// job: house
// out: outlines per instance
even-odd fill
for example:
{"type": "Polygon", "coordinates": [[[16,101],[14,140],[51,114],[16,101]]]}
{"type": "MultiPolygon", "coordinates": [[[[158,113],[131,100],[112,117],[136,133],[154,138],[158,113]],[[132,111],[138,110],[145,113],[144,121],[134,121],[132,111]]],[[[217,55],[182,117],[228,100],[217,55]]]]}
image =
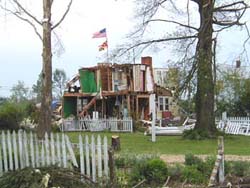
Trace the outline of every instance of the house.
{"type": "Polygon", "coordinates": [[[158,86],[156,92],[158,95],[157,100],[158,98],[157,105],[157,119],[167,118],[171,116],[179,116],[179,107],[177,103],[177,100],[174,95],[175,93],[176,88],[177,88],[180,81],[180,78],[179,69],[175,67],[169,67],[167,68],[154,68],[153,71],[154,76],[154,80],[157,86],[158,86]]]}
{"type": "Polygon", "coordinates": [[[122,64],[100,63],[96,66],[92,67],[87,67],[81,68],[76,76],[67,83],[67,91],[65,91],[63,98],[63,117],[66,118],[70,116],[78,117],[91,116],[94,112],[98,112],[98,118],[103,118],[116,117],[121,119],[124,117],[131,117],[134,119],[142,119],[147,120],[151,117],[149,115],[152,110],[152,103],[156,102],[160,111],[163,112],[169,111],[171,102],[173,97],[171,90],[165,88],[155,84],[153,73],[152,61],[152,57],[141,57],[141,64],[122,64]],[[152,101],[151,96],[155,93],[156,95],[156,101],[152,101]]]}

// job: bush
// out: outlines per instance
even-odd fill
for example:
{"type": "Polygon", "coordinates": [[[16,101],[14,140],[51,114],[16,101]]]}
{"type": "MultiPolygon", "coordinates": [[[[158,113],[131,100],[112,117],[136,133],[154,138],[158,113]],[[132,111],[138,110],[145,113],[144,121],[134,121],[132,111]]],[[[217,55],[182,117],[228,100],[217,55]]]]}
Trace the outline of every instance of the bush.
{"type": "Polygon", "coordinates": [[[21,106],[18,105],[13,103],[6,103],[2,105],[0,109],[0,129],[4,129],[17,130],[19,127],[20,122],[22,121],[25,115],[25,114],[21,106]]]}
{"type": "Polygon", "coordinates": [[[132,169],[131,172],[129,180],[132,186],[144,179],[146,179],[146,183],[150,185],[162,185],[167,176],[167,167],[165,163],[162,160],[158,159],[153,159],[149,160],[145,159],[140,160],[140,162],[137,162],[132,169]]]}
{"type": "Polygon", "coordinates": [[[249,175],[249,173],[250,163],[245,161],[235,161],[234,163],[233,161],[232,168],[232,174],[236,175],[237,176],[241,177],[249,175]]]}
{"type": "Polygon", "coordinates": [[[203,175],[197,168],[196,166],[188,166],[187,164],[183,170],[181,177],[182,181],[188,180],[186,181],[189,183],[197,184],[201,184],[205,182],[206,182],[206,178],[203,175]]]}
{"type": "Polygon", "coordinates": [[[183,136],[183,138],[193,140],[201,140],[205,139],[210,138],[210,137],[206,131],[198,130],[190,129],[192,130],[188,130],[184,131],[183,136]]]}
{"type": "Polygon", "coordinates": [[[122,156],[119,156],[115,158],[115,166],[118,168],[126,168],[127,166],[126,162],[126,158],[122,156]]]}
{"type": "Polygon", "coordinates": [[[146,179],[149,184],[153,184],[160,183],[160,184],[164,183],[165,179],[166,179],[168,171],[165,162],[159,159],[153,159],[147,162],[145,170],[144,175],[146,179]]]}
{"type": "Polygon", "coordinates": [[[203,162],[202,161],[201,159],[197,157],[192,154],[186,154],[185,157],[185,165],[189,165],[190,166],[194,165],[198,165],[203,162]]]}
{"type": "Polygon", "coordinates": [[[176,164],[172,166],[168,167],[168,174],[171,178],[171,180],[179,180],[180,176],[181,177],[184,167],[184,166],[177,163],[178,164],[176,164]]]}
{"type": "Polygon", "coordinates": [[[215,162],[216,158],[211,156],[210,156],[206,158],[205,161],[200,164],[201,165],[196,168],[208,179],[210,176],[212,171],[215,164],[215,162]]]}
{"type": "Polygon", "coordinates": [[[35,104],[31,102],[29,102],[28,104],[27,102],[25,109],[24,108],[26,117],[29,117],[30,118],[32,122],[37,123],[38,123],[40,114],[40,112],[37,108],[35,104]]]}
{"type": "MultiPolygon", "coordinates": [[[[197,157],[192,154],[188,154],[186,155],[185,156],[185,164],[188,169],[189,167],[187,166],[192,166],[191,170],[193,168],[195,168],[197,170],[204,179],[204,180],[209,178],[211,174],[213,167],[215,163],[215,157],[207,157],[205,161],[204,161],[197,157]]],[[[193,181],[191,176],[191,180],[189,181],[193,181]]],[[[192,171],[191,174],[193,173],[192,171]]]]}

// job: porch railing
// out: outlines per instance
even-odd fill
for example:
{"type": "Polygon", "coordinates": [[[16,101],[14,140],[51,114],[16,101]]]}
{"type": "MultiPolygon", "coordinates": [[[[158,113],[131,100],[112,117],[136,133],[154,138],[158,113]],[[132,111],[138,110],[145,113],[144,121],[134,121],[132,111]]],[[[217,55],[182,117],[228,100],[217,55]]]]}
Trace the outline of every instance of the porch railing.
{"type": "Polygon", "coordinates": [[[105,130],[113,132],[133,132],[133,122],[131,117],[120,119],[113,117],[114,118],[104,119],[105,118],[99,119],[93,119],[81,118],[77,120],[70,118],[64,120],[62,125],[61,128],[62,131],[105,131],[105,130]]]}

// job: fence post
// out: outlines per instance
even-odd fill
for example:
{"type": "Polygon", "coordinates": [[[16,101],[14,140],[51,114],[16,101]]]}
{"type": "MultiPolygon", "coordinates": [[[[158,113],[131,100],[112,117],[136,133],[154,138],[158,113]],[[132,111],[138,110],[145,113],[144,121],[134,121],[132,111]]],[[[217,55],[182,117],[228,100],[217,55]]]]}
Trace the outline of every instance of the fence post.
{"type": "Polygon", "coordinates": [[[67,156],[66,151],[65,140],[65,136],[66,135],[62,134],[62,149],[63,163],[63,167],[66,168],[67,166],[67,157],[66,154],[67,156]]]}
{"type": "Polygon", "coordinates": [[[218,174],[218,176],[220,185],[224,180],[224,145],[223,138],[221,135],[218,139],[218,152],[214,167],[211,174],[209,181],[208,187],[214,187],[216,183],[216,180],[218,174]]]}
{"type": "Polygon", "coordinates": [[[56,158],[55,155],[55,149],[54,134],[53,133],[49,134],[51,135],[50,138],[51,153],[51,159],[52,165],[55,165],[56,164],[55,159],[56,158]]]}
{"type": "Polygon", "coordinates": [[[15,169],[13,167],[13,159],[12,152],[12,148],[11,139],[10,132],[8,129],[7,134],[7,138],[8,146],[9,160],[9,169],[11,170],[15,169]]]}
{"type": "Polygon", "coordinates": [[[63,166],[62,165],[61,158],[61,147],[59,134],[57,132],[56,137],[56,143],[57,157],[57,162],[59,167],[63,166]]]}
{"type": "Polygon", "coordinates": [[[78,166],[74,152],[71,144],[69,139],[67,135],[65,135],[66,143],[66,145],[68,149],[70,156],[70,157],[72,161],[74,166],[77,167],[78,167],[78,166]]]}
{"type": "Polygon", "coordinates": [[[97,140],[97,148],[98,162],[98,178],[101,178],[102,176],[102,152],[101,143],[101,139],[100,135],[98,135],[97,140]]]}
{"type": "Polygon", "coordinates": [[[14,130],[12,136],[13,146],[14,158],[15,164],[14,162],[15,166],[15,169],[16,171],[19,167],[18,162],[18,155],[17,144],[16,137],[16,133],[14,130]]]}
{"type": "Polygon", "coordinates": [[[35,155],[34,148],[33,135],[31,131],[30,134],[30,147],[31,161],[32,167],[35,168],[35,155]]]}
{"type": "Polygon", "coordinates": [[[95,157],[96,159],[95,146],[95,139],[94,135],[92,135],[91,140],[91,150],[92,156],[91,154],[92,160],[92,166],[91,164],[92,168],[92,179],[95,183],[96,181],[96,161],[95,157]]]}
{"type": "Polygon", "coordinates": [[[221,155],[221,161],[219,167],[219,182],[221,185],[224,181],[224,140],[222,136],[221,135],[218,139],[218,154],[221,155]]]}
{"type": "Polygon", "coordinates": [[[111,187],[115,187],[115,181],[116,183],[115,176],[115,170],[114,159],[114,155],[113,150],[114,149],[110,148],[108,150],[109,163],[110,177],[111,187]]]}
{"type": "Polygon", "coordinates": [[[45,165],[45,155],[44,146],[44,142],[42,139],[42,143],[41,156],[41,163],[44,168],[45,165]]]}
{"type": "MultiPolygon", "coordinates": [[[[83,148],[82,137],[83,136],[79,135],[79,145],[80,159],[80,170],[81,174],[85,174],[85,170],[84,159],[84,155],[83,148]]],[[[82,181],[84,180],[83,178],[82,181]]]]}
{"type": "Polygon", "coordinates": [[[50,150],[49,143],[48,134],[46,131],[45,136],[45,148],[46,162],[46,166],[49,166],[50,164],[50,150]]]}
{"type": "Polygon", "coordinates": [[[34,139],[35,137],[35,151],[36,155],[35,153],[36,159],[35,158],[36,166],[36,167],[40,167],[40,159],[41,159],[39,151],[39,143],[36,133],[34,139]]]}
{"type": "Polygon", "coordinates": [[[87,172],[87,174],[90,178],[90,160],[89,155],[90,157],[89,152],[89,139],[87,134],[85,137],[85,142],[86,156],[86,166],[87,170],[86,168],[87,172]]]}
{"type": "Polygon", "coordinates": [[[26,132],[24,130],[23,135],[23,146],[25,147],[23,147],[25,158],[25,167],[29,167],[30,166],[29,159],[29,155],[28,144],[28,140],[26,132]]]}
{"type": "Polygon", "coordinates": [[[106,135],[103,140],[104,144],[103,143],[103,148],[104,162],[104,174],[107,178],[108,176],[108,143],[106,135]]]}
{"type": "Polygon", "coordinates": [[[21,169],[23,169],[25,165],[24,164],[23,146],[23,143],[22,132],[20,129],[18,132],[18,137],[19,151],[20,166],[21,169]]]}
{"type": "Polygon", "coordinates": [[[8,167],[7,154],[7,150],[6,145],[5,134],[3,130],[2,133],[2,145],[3,153],[4,167],[4,171],[7,172],[8,171],[8,167]]]}

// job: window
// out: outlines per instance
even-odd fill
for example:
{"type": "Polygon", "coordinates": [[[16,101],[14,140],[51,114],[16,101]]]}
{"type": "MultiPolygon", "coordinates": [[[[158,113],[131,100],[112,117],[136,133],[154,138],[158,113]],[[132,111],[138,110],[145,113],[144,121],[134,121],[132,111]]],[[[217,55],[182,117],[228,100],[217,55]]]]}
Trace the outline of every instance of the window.
{"type": "Polygon", "coordinates": [[[169,101],[168,97],[164,97],[160,96],[158,98],[158,110],[161,111],[168,111],[169,109],[169,101]]]}

